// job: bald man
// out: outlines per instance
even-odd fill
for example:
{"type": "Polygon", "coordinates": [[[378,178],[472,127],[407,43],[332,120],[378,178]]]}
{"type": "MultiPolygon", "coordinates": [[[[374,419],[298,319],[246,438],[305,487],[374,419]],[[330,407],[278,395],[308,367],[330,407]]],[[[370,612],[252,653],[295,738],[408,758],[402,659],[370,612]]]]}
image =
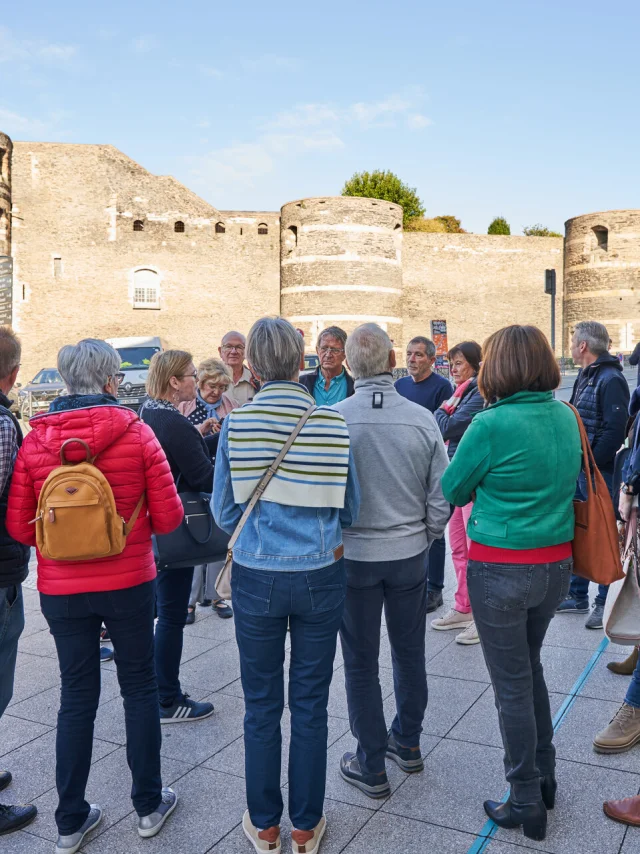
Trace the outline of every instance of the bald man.
{"type": "Polygon", "coordinates": [[[232,383],[229,390],[230,395],[241,405],[252,399],[259,388],[259,383],[244,362],[246,345],[246,340],[244,335],[236,331],[229,331],[224,336],[218,349],[221,359],[228,367],[232,374],[232,383]]]}

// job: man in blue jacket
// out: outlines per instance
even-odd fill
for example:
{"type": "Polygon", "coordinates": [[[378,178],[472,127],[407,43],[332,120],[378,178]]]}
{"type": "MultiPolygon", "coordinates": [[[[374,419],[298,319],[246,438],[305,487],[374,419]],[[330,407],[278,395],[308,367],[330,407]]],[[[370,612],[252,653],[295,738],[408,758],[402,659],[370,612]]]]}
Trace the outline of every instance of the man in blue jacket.
{"type": "MultiPolygon", "coordinates": [[[[571,401],[578,411],[583,421],[596,463],[611,491],[613,484],[613,473],[616,454],[624,441],[630,395],[629,388],[619,360],[608,352],[610,341],[609,333],[604,325],[595,321],[583,321],[576,324],[571,341],[571,352],[573,360],[581,369],[574,385],[571,401]]],[[[569,596],[558,608],[558,613],[589,614],[588,579],[573,575],[569,596]]],[[[585,624],[588,629],[600,629],[603,625],[604,606],[608,587],[600,585],[592,611],[585,624]]],[[[576,497],[584,500],[586,496],[586,484],[583,472],[577,483],[576,497]]]]}

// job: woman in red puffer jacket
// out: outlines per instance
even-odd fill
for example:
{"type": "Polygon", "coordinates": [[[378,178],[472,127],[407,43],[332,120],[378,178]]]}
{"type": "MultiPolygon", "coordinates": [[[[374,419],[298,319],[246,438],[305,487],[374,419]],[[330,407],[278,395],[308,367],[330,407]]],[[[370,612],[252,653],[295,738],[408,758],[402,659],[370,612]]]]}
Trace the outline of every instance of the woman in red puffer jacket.
{"type": "MultiPolygon", "coordinates": [[[[94,721],[100,695],[100,634],[103,621],[114,645],[118,678],[124,702],[128,759],[133,779],[132,800],[139,817],[140,836],[155,836],[178,801],[173,790],[162,787],[160,771],[160,729],[158,695],[154,667],[154,614],[156,569],[152,549],[151,533],[166,534],[178,527],[184,515],[167,460],[152,430],[133,412],[117,404],[117,389],[121,379],[119,354],[103,341],[87,338],[75,346],[65,346],[58,355],[58,367],[69,392],[52,403],[50,412],[32,419],[16,461],[9,498],[7,528],[13,538],[29,546],[36,546],[34,521],[40,491],[49,473],[60,464],[60,448],[67,439],[83,440],[112,488],[118,513],[129,521],[143,492],[146,498],[121,555],[85,561],[55,561],[37,553],[39,590],[42,610],[56,643],[62,682],[56,748],[56,776],[59,799],[56,820],[60,836],[57,850],[71,854],[81,847],[85,835],[102,820],[102,808],[85,800],[85,788],[91,764],[94,721]]],[[[66,446],[65,455],[71,463],[84,460],[87,454],[80,443],[66,446]]]]}

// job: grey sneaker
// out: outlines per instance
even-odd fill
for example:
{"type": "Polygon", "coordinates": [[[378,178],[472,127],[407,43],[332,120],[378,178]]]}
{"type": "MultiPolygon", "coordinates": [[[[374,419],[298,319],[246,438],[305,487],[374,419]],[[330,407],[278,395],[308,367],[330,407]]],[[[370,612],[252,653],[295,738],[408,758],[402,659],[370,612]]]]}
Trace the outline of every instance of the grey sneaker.
{"type": "Polygon", "coordinates": [[[91,804],[89,814],[83,825],[76,833],[64,836],[60,835],[57,840],[55,850],[55,854],[74,854],[81,848],[88,833],[98,826],[103,817],[103,811],[99,805],[95,804],[91,804]]]}
{"type": "Polygon", "coordinates": [[[152,837],[159,833],[168,818],[177,806],[178,798],[175,792],[169,787],[162,788],[162,800],[156,811],[147,816],[139,818],[138,825],[138,832],[141,837],[146,838],[152,837]]]}
{"type": "Polygon", "coordinates": [[[585,623],[585,627],[588,629],[602,629],[603,627],[604,605],[595,604],[591,613],[585,623]]]}

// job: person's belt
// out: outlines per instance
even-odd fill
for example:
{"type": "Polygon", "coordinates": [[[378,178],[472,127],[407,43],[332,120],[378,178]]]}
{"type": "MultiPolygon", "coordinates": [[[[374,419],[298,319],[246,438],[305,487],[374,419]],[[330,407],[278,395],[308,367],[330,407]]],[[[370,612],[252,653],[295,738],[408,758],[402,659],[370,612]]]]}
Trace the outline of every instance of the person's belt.
{"type": "Polygon", "coordinates": [[[339,546],[333,551],[334,559],[336,562],[341,559],[344,555],[344,547],[342,543],[340,546],[339,546]]]}

